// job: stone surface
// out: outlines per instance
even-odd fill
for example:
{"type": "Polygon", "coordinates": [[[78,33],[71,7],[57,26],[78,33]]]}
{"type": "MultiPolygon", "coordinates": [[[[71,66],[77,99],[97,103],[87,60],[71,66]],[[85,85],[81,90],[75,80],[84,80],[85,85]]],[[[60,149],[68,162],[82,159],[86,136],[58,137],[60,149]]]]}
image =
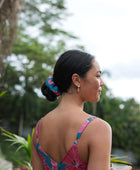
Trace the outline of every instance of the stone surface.
{"type": "Polygon", "coordinates": [[[13,170],[13,168],[12,163],[8,161],[3,159],[3,158],[0,157],[0,170],[13,170]]]}

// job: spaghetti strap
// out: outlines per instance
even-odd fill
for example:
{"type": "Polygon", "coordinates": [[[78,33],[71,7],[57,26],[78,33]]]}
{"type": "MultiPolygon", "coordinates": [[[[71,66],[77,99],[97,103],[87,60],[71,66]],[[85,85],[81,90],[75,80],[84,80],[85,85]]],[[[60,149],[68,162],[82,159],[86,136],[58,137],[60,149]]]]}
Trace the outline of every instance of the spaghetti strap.
{"type": "Polygon", "coordinates": [[[78,131],[76,140],[78,140],[87,126],[92,120],[96,118],[95,116],[91,116],[93,117],[89,117],[82,125],[79,131],[78,131]]]}
{"type": "MultiPolygon", "coordinates": [[[[78,170],[87,170],[87,163],[82,160],[78,152],[77,140],[74,143],[71,147],[67,152],[63,158],[59,163],[52,159],[41,147],[39,143],[39,128],[40,120],[39,120],[36,126],[36,135],[37,139],[36,148],[39,156],[43,164],[44,168],[44,170],[59,170],[57,169],[69,170],[67,169],[73,170],[77,169],[78,170]]],[[[78,140],[79,139],[82,133],[88,124],[95,118],[97,117],[93,116],[89,118],[82,124],[82,125],[80,129],[77,134],[77,138],[78,140]]]]}

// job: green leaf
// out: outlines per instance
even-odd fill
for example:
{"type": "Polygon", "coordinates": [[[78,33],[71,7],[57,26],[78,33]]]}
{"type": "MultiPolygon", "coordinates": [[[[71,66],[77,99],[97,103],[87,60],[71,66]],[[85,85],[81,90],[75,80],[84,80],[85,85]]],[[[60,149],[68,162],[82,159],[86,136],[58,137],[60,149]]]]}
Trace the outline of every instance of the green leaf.
{"type": "Polygon", "coordinates": [[[24,138],[22,137],[17,135],[5,130],[6,129],[0,128],[1,132],[2,135],[7,137],[10,138],[5,140],[12,142],[11,146],[12,145],[19,144],[19,146],[16,151],[18,151],[22,148],[24,148],[28,156],[30,161],[31,161],[31,137],[27,137],[29,138],[29,144],[28,141],[24,138]]]}
{"type": "Polygon", "coordinates": [[[120,157],[116,156],[111,156],[111,160],[110,158],[111,163],[119,163],[128,165],[132,165],[132,163],[122,160],[120,159],[127,158],[129,157],[125,156],[118,156],[120,157]]]}
{"type": "Polygon", "coordinates": [[[7,93],[7,91],[4,91],[0,93],[0,97],[1,97],[7,93]]]}

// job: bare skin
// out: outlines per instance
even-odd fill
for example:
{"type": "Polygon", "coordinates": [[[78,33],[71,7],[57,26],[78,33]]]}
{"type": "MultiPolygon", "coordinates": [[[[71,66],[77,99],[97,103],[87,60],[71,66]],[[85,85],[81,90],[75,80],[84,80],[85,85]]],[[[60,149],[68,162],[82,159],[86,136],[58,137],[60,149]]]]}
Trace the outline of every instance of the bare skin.
{"type": "MultiPolygon", "coordinates": [[[[61,96],[61,100],[58,106],[52,111],[45,116],[43,118],[40,123],[39,130],[39,142],[42,148],[55,162],[60,163],[63,158],[73,144],[76,138],[77,133],[84,122],[88,118],[92,116],[83,111],[83,105],[84,101],[97,102],[100,98],[101,91],[104,84],[101,78],[100,68],[97,62],[93,60],[94,67],[88,72],[86,78],[80,78],[78,74],[73,74],[72,79],[73,83],[67,94],[66,92],[61,96]],[[77,92],[77,87],[80,86],[80,92],[77,92]]],[[[112,134],[110,125],[106,122],[98,118],[96,118],[87,126],[78,142],[78,151],[81,159],[88,164],[87,170],[116,170],[110,167],[110,162],[111,146],[112,134]]],[[[36,150],[36,135],[34,132],[32,143],[32,162],[33,170],[44,170],[44,168],[36,150]]],[[[128,167],[121,170],[131,170],[131,167],[128,167]]]]}

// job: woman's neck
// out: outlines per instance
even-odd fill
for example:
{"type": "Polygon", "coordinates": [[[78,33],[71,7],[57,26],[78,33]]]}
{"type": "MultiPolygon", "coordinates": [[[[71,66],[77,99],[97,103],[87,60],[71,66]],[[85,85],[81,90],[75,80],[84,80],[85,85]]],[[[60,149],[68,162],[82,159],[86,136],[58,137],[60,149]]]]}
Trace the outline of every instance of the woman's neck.
{"type": "Polygon", "coordinates": [[[79,98],[78,94],[72,93],[66,93],[62,94],[60,102],[58,106],[60,108],[64,108],[69,109],[74,108],[78,108],[82,110],[83,110],[83,108],[84,102],[80,100],[80,96],[79,98]]]}

